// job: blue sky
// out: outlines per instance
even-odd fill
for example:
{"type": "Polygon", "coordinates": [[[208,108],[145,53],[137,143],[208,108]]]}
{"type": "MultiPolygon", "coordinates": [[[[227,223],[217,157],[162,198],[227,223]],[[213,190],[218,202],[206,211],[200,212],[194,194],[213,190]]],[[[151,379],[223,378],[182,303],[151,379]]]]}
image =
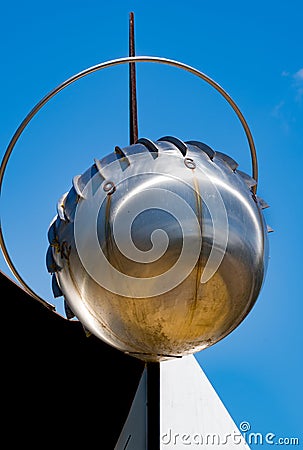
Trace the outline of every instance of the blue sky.
{"type": "MultiPolygon", "coordinates": [[[[206,73],[224,87],[240,107],[248,122],[254,137],[258,153],[260,174],[258,192],[271,206],[265,213],[267,222],[276,230],[270,236],[270,261],[264,287],[252,312],[234,332],[218,344],[197,355],[198,360],[237,423],[249,421],[253,432],[274,433],[279,437],[300,437],[302,446],[302,327],[303,305],[302,240],[301,233],[303,222],[301,185],[303,158],[303,39],[302,34],[303,6],[301,1],[259,1],[250,2],[230,1],[124,1],[102,2],[93,0],[40,2],[31,0],[2,2],[0,18],[0,51],[2,66],[0,74],[0,147],[2,156],[16,128],[34,105],[55,86],[79,71],[106,60],[128,56],[128,12],[135,11],[137,54],[161,56],[182,61],[206,73]]],[[[45,268],[46,234],[48,225],[55,213],[56,203],[61,194],[70,188],[72,177],[91,165],[94,157],[100,157],[112,151],[115,145],[124,146],[128,144],[127,66],[123,66],[94,74],[71,86],[50,102],[30,124],[17,145],[8,167],[4,182],[1,215],[4,232],[11,255],[25,280],[42,296],[53,303],[50,287],[50,278],[45,268]]],[[[170,134],[185,140],[190,139],[200,140],[230,155],[239,162],[242,170],[250,172],[249,149],[239,122],[230,108],[212,89],[191,75],[177,69],[141,63],[137,68],[138,84],[139,136],[154,139],[170,134]]],[[[0,269],[9,274],[6,264],[1,260],[0,269]]]]}

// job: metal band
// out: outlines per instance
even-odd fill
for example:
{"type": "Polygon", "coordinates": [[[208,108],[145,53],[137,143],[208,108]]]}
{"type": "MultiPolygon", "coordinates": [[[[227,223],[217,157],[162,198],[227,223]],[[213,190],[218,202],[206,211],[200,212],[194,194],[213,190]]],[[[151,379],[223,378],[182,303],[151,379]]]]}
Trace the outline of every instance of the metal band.
{"type": "MultiPolygon", "coordinates": [[[[3,180],[7,164],[15,146],[21,135],[29,123],[42,107],[56,95],[61,91],[78,80],[90,74],[107,68],[124,64],[143,62],[157,63],[176,67],[184,70],[202,79],[210,85],[220,93],[230,105],[238,117],[245,132],[249,145],[252,163],[252,177],[258,182],[258,167],[256,150],[252,135],[248,125],[244,117],[239,108],[233,100],[221,86],[202,72],[190,66],[180,62],[160,57],[144,56],[133,56],[107,61],[88,68],[69,78],[47,94],[43,99],[38,102],[21,123],[13,136],[7,148],[1,163],[0,170],[0,192],[1,194],[3,180]]],[[[30,295],[40,302],[51,309],[54,309],[54,306],[45,301],[32,290],[22,278],[13,263],[8,252],[3,236],[2,227],[0,221],[0,245],[5,259],[9,267],[16,278],[30,295]]],[[[253,192],[256,193],[256,186],[253,186],[253,192]]]]}

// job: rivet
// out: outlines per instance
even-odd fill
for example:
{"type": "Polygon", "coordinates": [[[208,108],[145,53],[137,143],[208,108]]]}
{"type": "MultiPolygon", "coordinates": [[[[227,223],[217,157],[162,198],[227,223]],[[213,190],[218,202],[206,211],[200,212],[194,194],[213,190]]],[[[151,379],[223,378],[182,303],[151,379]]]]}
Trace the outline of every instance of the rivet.
{"type": "Polygon", "coordinates": [[[112,181],[108,181],[104,184],[103,189],[106,193],[107,192],[108,195],[110,195],[114,193],[116,188],[115,187],[114,183],[112,181]]]}
{"type": "Polygon", "coordinates": [[[195,169],[196,167],[196,165],[194,161],[193,160],[193,159],[187,157],[184,159],[184,163],[187,168],[191,169],[195,169]]]}

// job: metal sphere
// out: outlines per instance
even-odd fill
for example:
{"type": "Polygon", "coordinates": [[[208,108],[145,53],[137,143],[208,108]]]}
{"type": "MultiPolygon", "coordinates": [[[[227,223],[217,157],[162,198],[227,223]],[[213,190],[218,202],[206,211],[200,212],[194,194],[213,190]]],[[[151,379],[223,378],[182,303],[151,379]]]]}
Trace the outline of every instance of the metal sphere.
{"type": "Polygon", "coordinates": [[[231,158],[197,141],[183,142],[173,137],[166,137],[154,142],[144,139],[124,149],[119,148],[101,160],[96,160],[93,166],[82,175],[74,178],[72,189],[58,202],[58,213],[49,229],[50,246],[47,255],[48,270],[53,273],[53,288],[55,296],[64,295],[69,318],[74,314],[89,331],[112,346],[146,361],[158,361],[197,352],[218,342],[238,326],[253,306],[261,289],[267,262],[267,231],[262,212],[264,204],[253,192],[254,180],[237,169],[237,163],[231,158]]]}

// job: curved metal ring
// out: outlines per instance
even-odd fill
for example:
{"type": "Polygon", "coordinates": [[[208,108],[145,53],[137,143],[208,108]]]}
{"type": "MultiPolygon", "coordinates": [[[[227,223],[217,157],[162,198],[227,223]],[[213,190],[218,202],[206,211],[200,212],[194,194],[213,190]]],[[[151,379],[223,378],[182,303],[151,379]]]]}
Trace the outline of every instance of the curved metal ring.
{"type": "MultiPolygon", "coordinates": [[[[38,102],[25,118],[20,125],[13,136],[8,146],[1,163],[0,172],[0,192],[1,194],[2,184],[7,164],[14,148],[20,136],[28,124],[41,108],[58,93],[76,81],[92,73],[111,67],[128,63],[145,62],[150,62],[162,64],[180,68],[204,80],[221,94],[233,109],[240,121],[243,127],[249,144],[252,163],[252,176],[258,182],[258,166],[255,146],[251,132],[245,119],[239,108],[233,100],[221,86],[202,72],[190,66],[180,62],[160,57],[144,56],[135,56],[133,57],[128,57],[107,61],[88,68],[69,78],[47,94],[43,99],[38,102]]],[[[21,277],[13,263],[8,252],[3,236],[1,222],[0,223],[0,244],[5,259],[13,274],[27,292],[37,300],[53,310],[54,306],[48,303],[34,292],[21,277]]],[[[254,186],[254,192],[256,192],[256,186],[254,186]]]]}

